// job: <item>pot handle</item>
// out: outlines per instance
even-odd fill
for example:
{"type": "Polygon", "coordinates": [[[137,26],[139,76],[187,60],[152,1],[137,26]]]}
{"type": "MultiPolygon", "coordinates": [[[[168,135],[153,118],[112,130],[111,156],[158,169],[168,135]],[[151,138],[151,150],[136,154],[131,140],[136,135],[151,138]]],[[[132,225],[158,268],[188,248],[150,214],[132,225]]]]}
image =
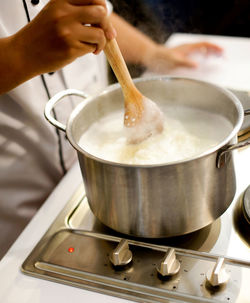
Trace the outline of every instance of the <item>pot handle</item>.
{"type": "MultiPolygon", "coordinates": [[[[250,145],[250,138],[247,139],[247,140],[240,142],[236,144],[233,144],[228,146],[223,149],[220,150],[217,156],[217,164],[216,162],[217,168],[219,168],[223,167],[226,161],[226,157],[228,153],[234,150],[245,147],[249,145],[250,145]]],[[[248,109],[244,111],[244,115],[250,115],[250,109],[248,109]]]]}
{"type": "Polygon", "coordinates": [[[79,90],[73,89],[68,89],[58,93],[49,100],[46,105],[45,108],[44,114],[46,119],[54,126],[63,131],[66,132],[66,125],[65,125],[60,122],[56,120],[53,114],[53,110],[56,104],[62,99],[67,96],[75,95],[76,96],[82,97],[86,99],[88,96],[87,94],[79,90]]]}

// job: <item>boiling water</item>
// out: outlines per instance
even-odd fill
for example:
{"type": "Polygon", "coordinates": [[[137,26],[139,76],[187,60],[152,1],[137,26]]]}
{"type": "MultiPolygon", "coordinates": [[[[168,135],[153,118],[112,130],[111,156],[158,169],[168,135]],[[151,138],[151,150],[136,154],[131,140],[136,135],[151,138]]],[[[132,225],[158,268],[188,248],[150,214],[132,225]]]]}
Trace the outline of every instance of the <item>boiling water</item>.
{"type": "Polygon", "coordinates": [[[138,144],[127,144],[126,129],[123,124],[123,111],[113,113],[100,119],[90,126],[82,136],[79,141],[79,146],[90,154],[102,159],[120,163],[133,164],[156,164],[172,162],[187,159],[201,154],[210,148],[215,146],[228,136],[233,128],[232,124],[224,118],[218,115],[196,109],[192,109],[183,107],[169,107],[163,111],[165,118],[164,125],[164,129],[162,133],[152,136],[138,144]]]}

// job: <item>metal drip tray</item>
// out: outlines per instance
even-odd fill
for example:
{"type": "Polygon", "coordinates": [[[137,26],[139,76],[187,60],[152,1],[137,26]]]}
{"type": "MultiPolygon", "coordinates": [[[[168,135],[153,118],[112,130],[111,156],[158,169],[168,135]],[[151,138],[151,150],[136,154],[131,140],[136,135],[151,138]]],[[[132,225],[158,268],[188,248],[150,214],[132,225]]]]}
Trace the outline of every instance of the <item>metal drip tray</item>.
{"type": "Polygon", "coordinates": [[[211,233],[214,237],[213,246],[217,240],[220,227],[220,220],[208,228],[193,235],[179,238],[186,241],[175,241],[183,244],[173,248],[164,242],[143,242],[131,238],[127,239],[105,227],[91,214],[84,193],[82,186],[67,204],[46,233],[22,265],[22,272],[37,277],[119,297],[139,302],[241,302],[248,297],[248,288],[243,286],[250,278],[250,262],[203,251],[205,246],[209,252],[210,248],[205,242],[196,250],[183,248],[192,238],[202,239],[202,235],[206,235],[207,239],[211,238],[211,233]],[[132,256],[132,261],[123,266],[114,266],[111,262],[111,256],[122,242],[126,244],[132,256]],[[215,287],[210,284],[207,278],[209,271],[217,272],[219,268],[216,263],[223,262],[224,274],[229,276],[228,282],[215,287]],[[179,272],[165,276],[158,272],[163,264],[168,270],[171,266],[163,260],[168,260],[170,250],[175,258],[175,262],[179,263],[179,272]]]}

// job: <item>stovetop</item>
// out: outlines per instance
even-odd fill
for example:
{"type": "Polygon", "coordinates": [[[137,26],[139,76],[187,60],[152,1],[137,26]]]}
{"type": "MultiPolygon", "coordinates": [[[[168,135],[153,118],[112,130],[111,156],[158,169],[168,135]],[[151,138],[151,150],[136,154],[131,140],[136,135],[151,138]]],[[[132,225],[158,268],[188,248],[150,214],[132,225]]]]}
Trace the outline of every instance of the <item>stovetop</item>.
{"type": "Polygon", "coordinates": [[[237,221],[243,218],[241,212],[242,195],[236,199],[222,216],[211,225],[191,234],[168,239],[138,239],[119,234],[102,225],[94,216],[89,208],[84,192],[84,188],[82,185],[73,196],[23,264],[22,269],[24,273],[40,278],[67,284],[132,300],[138,302],[245,302],[238,298],[250,297],[248,287],[243,287],[250,277],[249,234],[249,228],[242,233],[236,225],[237,221]]]}

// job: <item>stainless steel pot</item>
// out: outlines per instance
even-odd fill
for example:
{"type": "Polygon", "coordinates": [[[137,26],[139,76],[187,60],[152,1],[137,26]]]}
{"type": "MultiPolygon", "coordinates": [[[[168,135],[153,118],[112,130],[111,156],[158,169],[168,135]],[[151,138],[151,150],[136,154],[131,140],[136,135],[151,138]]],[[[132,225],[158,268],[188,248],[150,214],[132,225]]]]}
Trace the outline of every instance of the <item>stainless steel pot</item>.
{"type": "Polygon", "coordinates": [[[160,107],[168,103],[193,107],[216,113],[222,115],[232,123],[233,129],[217,146],[192,159],[167,164],[151,165],[133,165],[114,163],[97,158],[83,150],[78,144],[80,138],[87,128],[99,118],[109,114],[113,111],[123,108],[123,97],[119,84],[110,86],[103,92],[96,96],[87,98],[83,92],[72,90],[68,90],[61,92],[52,98],[48,103],[45,110],[45,116],[54,126],[66,132],[70,142],[77,151],[89,205],[94,214],[102,223],[119,232],[135,236],[152,238],[167,237],[188,233],[199,229],[211,223],[224,213],[234,198],[236,188],[234,164],[232,150],[250,144],[250,141],[237,143],[237,134],[243,122],[244,112],[240,101],[230,92],[217,86],[197,80],[173,77],[157,77],[148,79],[135,79],[136,85],[143,94],[156,102],[160,107]],[[56,103],[67,95],[76,95],[87,99],[77,106],[71,114],[66,126],[54,119],[51,113],[56,103]]]}

